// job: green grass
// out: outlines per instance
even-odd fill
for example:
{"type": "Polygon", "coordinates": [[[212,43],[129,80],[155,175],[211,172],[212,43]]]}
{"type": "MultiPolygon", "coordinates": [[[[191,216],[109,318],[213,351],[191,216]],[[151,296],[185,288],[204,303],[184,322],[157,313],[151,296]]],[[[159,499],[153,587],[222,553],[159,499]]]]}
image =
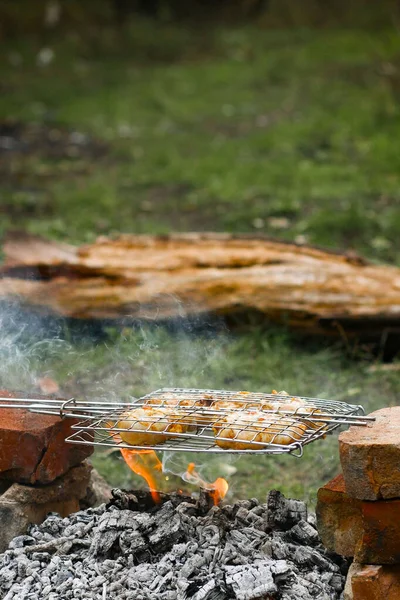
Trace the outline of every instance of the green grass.
{"type": "MultiPolygon", "coordinates": [[[[296,30],[226,29],[195,32],[167,25],[140,24],[125,32],[122,40],[109,28],[83,38],[78,32],[46,41],[56,55],[47,67],[38,67],[35,60],[41,45],[34,38],[13,40],[2,48],[0,119],[36,122],[66,139],[71,129],[92,136],[88,150],[58,155],[42,142],[26,153],[8,151],[1,167],[0,233],[16,228],[75,243],[91,241],[98,235],[120,232],[149,233],[192,230],[255,231],[282,239],[303,241],[343,250],[357,250],[378,261],[399,262],[400,137],[400,35],[392,28],[373,33],[355,29],[296,30]]],[[[107,342],[65,341],[65,334],[56,342],[33,342],[2,335],[0,383],[19,388],[32,386],[37,376],[48,375],[60,382],[64,393],[85,397],[126,397],[167,385],[259,390],[286,389],[292,393],[341,399],[363,404],[368,411],[397,402],[400,384],[396,371],[369,371],[371,356],[351,358],[341,344],[304,343],[283,330],[252,324],[233,333],[209,325],[209,334],[189,332],[172,333],[163,327],[111,331],[107,342]]],[[[226,472],[234,497],[263,496],[273,486],[290,495],[314,500],[317,487],[339,471],[336,436],[307,447],[303,459],[262,457],[205,461],[204,474],[211,478],[226,472]]],[[[138,486],[140,481],[128,473],[117,454],[97,453],[92,461],[113,485],[138,486]]]]}
{"type": "Polygon", "coordinates": [[[55,159],[39,149],[31,158],[17,156],[10,158],[10,175],[5,178],[6,200],[22,207],[16,219],[3,215],[1,230],[17,225],[38,233],[79,242],[91,240],[98,234],[122,231],[139,233],[195,229],[242,231],[257,231],[285,239],[297,238],[331,247],[356,249],[376,259],[399,261],[396,233],[399,228],[400,155],[397,142],[400,132],[398,81],[389,73],[399,67],[400,37],[395,29],[374,33],[354,30],[302,31],[222,30],[206,35],[159,25],[156,39],[147,24],[128,33],[123,44],[107,29],[102,43],[74,37],[51,42],[55,60],[46,67],[35,66],[36,42],[16,42],[4,49],[2,71],[7,93],[0,98],[0,115],[28,121],[34,120],[87,132],[109,143],[108,154],[99,161],[86,157],[55,159]],[[18,51],[22,64],[16,68],[6,61],[18,51]],[[37,206],[34,217],[28,210],[31,202],[37,206]]]}

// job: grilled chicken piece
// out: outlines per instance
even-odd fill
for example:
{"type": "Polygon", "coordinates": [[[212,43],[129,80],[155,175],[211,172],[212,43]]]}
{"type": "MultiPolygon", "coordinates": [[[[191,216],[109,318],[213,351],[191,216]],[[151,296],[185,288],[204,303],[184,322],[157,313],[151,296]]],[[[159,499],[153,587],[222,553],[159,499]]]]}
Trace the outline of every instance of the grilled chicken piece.
{"type": "Polygon", "coordinates": [[[168,439],[174,436],[170,434],[185,433],[188,429],[188,424],[185,422],[184,415],[179,415],[177,411],[171,411],[144,406],[124,412],[118,421],[109,425],[122,431],[117,431],[123,442],[135,446],[153,446],[164,443],[168,439]]]}
{"type": "Polygon", "coordinates": [[[145,400],[145,405],[154,406],[159,406],[162,411],[163,409],[170,411],[181,420],[185,423],[192,426],[206,426],[212,421],[212,417],[200,409],[208,407],[211,403],[211,401],[208,397],[200,398],[182,398],[178,397],[171,392],[160,397],[152,397],[145,400]]]}
{"type": "Polygon", "coordinates": [[[242,450],[250,449],[257,450],[269,445],[288,445],[301,439],[307,430],[307,425],[299,420],[284,416],[275,414],[266,414],[261,411],[248,411],[244,412],[233,412],[229,413],[218,422],[213,425],[213,430],[216,437],[216,444],[225,449],[242,450]]]}

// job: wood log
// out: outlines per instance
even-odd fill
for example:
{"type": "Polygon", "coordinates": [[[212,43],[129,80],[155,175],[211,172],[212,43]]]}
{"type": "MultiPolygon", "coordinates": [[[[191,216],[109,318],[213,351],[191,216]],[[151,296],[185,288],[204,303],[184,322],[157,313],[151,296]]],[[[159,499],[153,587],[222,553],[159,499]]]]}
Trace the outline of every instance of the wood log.
{"type": "Polygon", "coordinates": [[[25,236],[13,236],[4,243],[5,260],[0,270],[0,299],[17,299],[22,304],[47,313],[79,319],[139,319],[151,321],[212,313],[226,316],[256,311],[274,322],[283,322],[291,327],[313,333],[382,335],[383,330],[400,333],[400,268],[372,264],[356,256],[339,254],[315,248],[248,236],[193,233],[162,236],[136,235],[122,235],[116,239],[100,238],[93,244],[77,247],[25,236]]]}

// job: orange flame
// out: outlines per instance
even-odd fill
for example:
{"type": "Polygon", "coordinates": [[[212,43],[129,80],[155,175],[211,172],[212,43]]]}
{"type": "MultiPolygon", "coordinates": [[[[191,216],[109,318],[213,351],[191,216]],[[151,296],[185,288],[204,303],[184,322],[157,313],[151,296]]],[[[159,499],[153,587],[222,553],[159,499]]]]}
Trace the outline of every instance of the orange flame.
{"type": "Polygon", "coordinates": [[[209,491],[210,495],[213,499],[214,505],[218,505],[221,500],[226,496],[229,486],[226,480],[220,477],[211,483],[204,481],[196,471],[195,468],[195,463],[191,462],[193,463],[189,463],[187,470],[184,477],[191,483],[199,486],[209,491]]]}
{"type": "Polygon", "coordinates": [[[124,448],[120,448],[121,453],[125,461],[132,471],[141,476],[145,479],[149,487],[150,492],[154,502],[156,503],[160,503],[161,499],[157,489],[155,479],[152,473],[156,473],[158,471],[162,471],[162,464],[153,450],[131,450],[124,448]]]}
{"type": "MultiPolygon", "coordinates": [[[[152,498],[155,503],[161,503],[160,495],[157,490],[157,487],[162,487],[162,483],[158,477],[159,484],[156,483],[158,473],[162,472],[162,464],[154,450],[132,450],[124,448],[120,448],[121,453],[125,461],[132,471],[144,478],[148,485],[152,498]]],[[[207,482],[200,477],[196,470],[195,463],[189,463],[187,470],[183,477],[188,483],[199,486],[207,490],[212,498],[215,506],[226,496],[229,486],[226,480],[220,477],[211,483],[207,482]]],[[[184,493],[181,489],[178,493],[184,493]]]]}
{"type": "Polygon", "coordinates": [[[220,477],[213,482],[213,489],[209,492],[212,498],[214,503],[214,505],[218,505],[222,499],[226,496],[229,488],[228,482],[224,478],[220,477]]]}

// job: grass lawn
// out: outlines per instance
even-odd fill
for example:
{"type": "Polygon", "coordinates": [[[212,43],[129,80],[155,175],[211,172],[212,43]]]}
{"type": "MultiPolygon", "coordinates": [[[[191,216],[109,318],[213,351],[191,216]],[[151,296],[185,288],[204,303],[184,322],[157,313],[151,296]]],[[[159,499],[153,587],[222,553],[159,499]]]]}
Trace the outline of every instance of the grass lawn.
{"type": "MultiPolygon", "coordinates": [[[[75,243],[90,241],[100,234],[209,230],[240,232],[257,231],[278,238],[361,252],[374,260],[399,264],[400,194],[400,34],[392,28],[374,33],[347,29],[299,30],[222,29],[205,32],[141,22],[119,35],[107,28],[100,35],[83,37],[75,33],[46,40],[47,56],[42,41],[21,39],[5,44],[1,53],[0,135],[2,139],[0,233],[18,228],[75,243]]],[[[211,322],[200,334],[190,329],[172,332],[162,327],[110,331],[106,341],[68,340],[68,331],[57,342],[30,341],[7,334],[0,345],[2,384],[27,387],[38,374],[54,377],[66,393],[90,397],[138,394],[166,385],[175,385],[258,390],[285,389],[293,393],[334,398],[363,404],[368,410],[396,404],[400,389],[398,371],[370,369],[372,359],[362,347],[352,357],[342,344],[304,342],[288,332],[255,323],[231,332],[211,322]]],[[[207,476],[227,473],[234,497],[263,496],[273,486],[292,496],[314,499],[318,486],[338,471],[337,440],[333,437],[306,448],[304,458],[245,458],[223,465],[212,459],[203,467],[207,476]]],[[[97,453],[93,461],[114,485],[136,486],[139,482],[125,470],[117,454],[97,453]]]]}

